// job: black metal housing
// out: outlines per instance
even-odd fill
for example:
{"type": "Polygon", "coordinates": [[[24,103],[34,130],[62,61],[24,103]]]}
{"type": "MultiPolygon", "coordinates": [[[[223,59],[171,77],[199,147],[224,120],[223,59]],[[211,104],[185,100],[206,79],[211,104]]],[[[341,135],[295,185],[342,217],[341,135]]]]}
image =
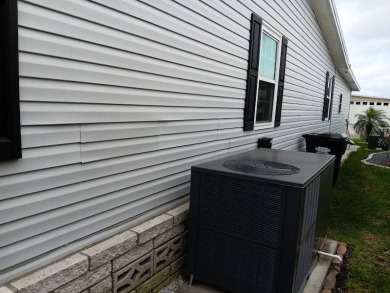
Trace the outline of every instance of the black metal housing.
{"type": "Polygon", "coordinates": [[[272,148],[272,139],[274,138],[265,137],[263,137],[258,139],[258,148],[272,148]]]}
{"type": "Polygon", "coordinates": [[[184,274],[193,275],[195,279],[211,284],[229,292],[299,292],[315,263],[316,257],[314,250],[320,248],[326,236],[334,161],[334,156],[266,149],[252,151],[192,167],[188,246],[188,252],[184,274]],[[289,175],[263,175],[246,173],[232,170],[222,166],[228,160],[246,160],[271,161],[281,164],[288,164],[299,168],[299,172],[289,175]]]}
{"type": "Polygon", "coordinates": [[[368,149],[376,149],[378,147],[378,143],[380,136],[378,135],[369,135],[368,142],[368,149]]]}

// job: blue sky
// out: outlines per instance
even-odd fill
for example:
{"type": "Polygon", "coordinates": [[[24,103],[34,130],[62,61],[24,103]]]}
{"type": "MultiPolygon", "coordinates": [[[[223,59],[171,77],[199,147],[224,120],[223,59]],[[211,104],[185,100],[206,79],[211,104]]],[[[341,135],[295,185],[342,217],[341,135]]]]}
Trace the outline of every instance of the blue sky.
{"type": "Polygon", "coordinates": [[[356,78],[361,88],[361,92],[355,94],[357,94],[390,98],[390,0],[335,0],[336,5],[351,65],[356,78]]]}

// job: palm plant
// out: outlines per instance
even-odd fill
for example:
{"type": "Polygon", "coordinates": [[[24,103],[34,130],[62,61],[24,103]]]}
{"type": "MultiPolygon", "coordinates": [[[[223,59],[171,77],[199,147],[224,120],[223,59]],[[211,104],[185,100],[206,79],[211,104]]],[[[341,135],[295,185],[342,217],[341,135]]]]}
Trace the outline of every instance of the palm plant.
{"type": "Polygon", "coordinates": [[[363,139],[367,142],[369,137],[372,133],[379,133],[383,127],[389,127],[388,121],[387,123],[388,118],[383,110],[378,110],[371,107],[365,111],[361,114],[356,114],[355,117],[357,117],[357,121],[354,127],[355,132],[363,139]]]}

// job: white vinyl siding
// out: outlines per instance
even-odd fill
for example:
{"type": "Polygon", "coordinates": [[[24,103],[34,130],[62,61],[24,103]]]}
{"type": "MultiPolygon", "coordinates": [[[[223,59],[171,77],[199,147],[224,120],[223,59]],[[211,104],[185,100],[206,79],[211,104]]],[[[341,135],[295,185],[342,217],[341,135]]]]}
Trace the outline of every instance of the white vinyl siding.
{"type": "Polygon", "coordinates": [[[303,150],[304,144],[303,133],[329,131],[344,132],[350,99],[350,90],[340,77],[336,76],[335,98],[343,93],[342,112],[337,116],[338,103],[333,103],[332,121],[321,121],[324,89],[323,78],[326,71],[334,72],[334,66],[313,12],[306,0],[288,1],[215,0],[209,1],[168,0],[118,1],[85,1],[19,0],[18,5],[19,12],[20,88],[23,159],[0,163],[0,283],[10,279],[117,232],[119,228],[128,227],[180,202],[188,200],[190,168],[194,164],[254,149],[260,136],[273,137],[273,149],[303,150]],[[252,11],[289,39],[281,127],[243,132],[243,113],[247,72],[250,20],[252,11]]]}

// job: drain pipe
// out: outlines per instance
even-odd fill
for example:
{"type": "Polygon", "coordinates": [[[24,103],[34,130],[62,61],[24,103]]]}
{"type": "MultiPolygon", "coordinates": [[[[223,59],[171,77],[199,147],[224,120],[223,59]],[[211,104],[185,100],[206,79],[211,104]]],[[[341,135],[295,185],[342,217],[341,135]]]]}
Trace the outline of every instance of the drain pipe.
{"type": "Polygon", "coordinates": [[[328,253],[321,251],[317,251],[316,250],[317,254],[327,256],[329,257],[338,259],[341,263],[342,260],[342,256],[341,258],[339,255],[336,255],[328,253]]]}

